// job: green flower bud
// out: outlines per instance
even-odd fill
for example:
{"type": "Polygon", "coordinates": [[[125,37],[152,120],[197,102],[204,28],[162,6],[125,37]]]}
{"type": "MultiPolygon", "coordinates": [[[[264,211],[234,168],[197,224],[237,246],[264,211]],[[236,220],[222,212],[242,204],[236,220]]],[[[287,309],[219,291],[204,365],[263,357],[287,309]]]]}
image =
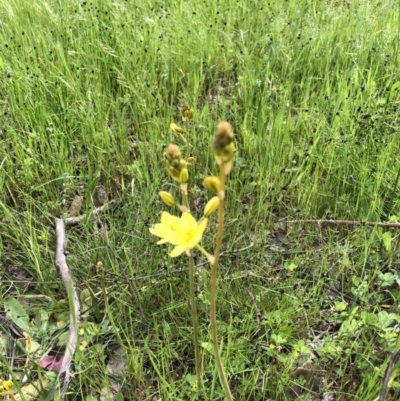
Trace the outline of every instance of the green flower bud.
{"type": "Polygon", "coordinates": [[[173,123],[170,124],[170,128],[175,134],[179,134],[184,132],[184,130],[182,128],[177,125],[173,123]]]}
{"type": "Polygon", "coordinates": [[[186,184],[188,181],[189,175],[188,170],[187,168],[183,168],[180,172],[179,179],[180,184],[186,184]]]}
{"type": "Polygon", "coordinates": [[[220,187],[220,179],[216,177],[210,176],[211,177],[206,177],[203,182],[204,186],[209,190],[217,193],[219,191],[220,187]]]}
{"type": "Polygon", "coordinates": [[[186,118],[187,117],[187,113],[190,111],[188,103],[185,100],[182,105],[180,109],[180,113],[183,118],[186,118]]]}
{"type": "Polygon", "coordinates": [[[212,214],[218,209],[220,202],[219,198],[216,196],[212,198],[211,198],[206,205],[204,211],[204,215],[205,217],[209,217],[212,214]]]}
{"type": "Polygon", "coordinates": [[[179,168],[180,170],[186,168],[187,168],[188,164],[186,160],[182,159],[181,159],[179,163],[179,168]]]}
{"type": "Polygon", "coordinates": [[[159,195],[161,199],[166,205],[171,207],[175,205],[176,203],[176,202],[173,196],[168,192],[164,191],[160,191],[159,194],[159,195]]]}

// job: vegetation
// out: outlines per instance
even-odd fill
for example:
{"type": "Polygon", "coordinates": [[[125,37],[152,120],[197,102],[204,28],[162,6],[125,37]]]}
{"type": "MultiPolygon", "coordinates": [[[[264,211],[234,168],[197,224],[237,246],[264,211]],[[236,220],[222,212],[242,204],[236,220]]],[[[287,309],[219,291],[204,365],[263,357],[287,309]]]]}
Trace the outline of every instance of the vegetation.
{"type": "MultiPolygon", "coordinates": [[[[149,231],[164,208],[158,191],[178,193],[180,185],[167,177],[163,153],[168,144],[180,141],[169,125],[180,122],[179,109],[185,100],[195,110],[190,130],[191,154],[197,161],[190,166],[189,199],[196,220],[213,194],[204,191],[203,177],[217,173],[211,144],[217,123],[229,120],[234,130],[237,153],[227,184],[224,234],[219,264],[217,324],[220,353],[234,400],[377,400],[389,356],[398,348],[400,284],[398,230],[381,227],[284,222],[289,220],[332,219],[378,222],[400,221],[400,80],[399,61],[400,7],[394,0],[200,1],[196,2],[125,0],[0,0],[0,308],[0,394],[13,393],[16,399],[31,400],[35,391],[45,400],[57,370],[42,362],[64,352],[70,318],[66,292],[55,268],[55,217],[86,215],[78,224],[67,226],[68,264],[76,281],[82,306],[81,329],[67,400],[198,400],[187,265],[184,257],[170,258],[149,231]],[[9,358],[9,333],[16,329],[26,333],[14,342],[14,358],[9,358]],[[108,206],[94,216],[92,208],[110,202],[108,206]]],[[[210,332],[210,269],[206,258],[194,249],[199,341],[205,400],[224,400],[224,393],[218,378],[210,332]]],[[[201,245],[213,250],[217,229],[215,217],[211,217],[201,245]]],[[[396,370],[386,400],[400,398],[396,370]]]]}

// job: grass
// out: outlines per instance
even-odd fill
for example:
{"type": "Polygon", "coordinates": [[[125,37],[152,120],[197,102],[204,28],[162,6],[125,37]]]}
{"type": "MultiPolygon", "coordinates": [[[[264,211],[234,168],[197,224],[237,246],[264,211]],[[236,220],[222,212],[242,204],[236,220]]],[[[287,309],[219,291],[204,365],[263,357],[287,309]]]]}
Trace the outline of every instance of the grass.
{"type": "MultiPolygon", "coordinates": [[[[68,312],[66,296],[54,266],[55,238],[53,219],[64,215],[75,196],[82,196],[87,220],[68,229],[68,261],[77,282],[84,307],[85,348],[77,353],[69,400],[97,400],[118,382],[119,400],[196,400],[192,386],[194,371],[187,270],[184,258],[168,259],[164,247],[158,247],[148,231],[164,208],[157,196],[159,190],[179,191],[165,175],[163,147],[178,140],[168,129],[172,121],[178,122],[178,107],[185,99],[196,111],[191,139],[196,163],[191,172],[191,198],[197,206],[193,212],[199,217],[206,200],[201,184],[203,176],[217,172],[211,149],[212,133],[218,121],[229,120],[235,129],[238,153],[228,186],[224,250],[246,247],[253,242],[251,249],[221,257],[218,299],[219,339],[223,339],[222,356],[234,396],[238,400],[312,400],[323,399],[372,401],[377,398],[388,358],[396,348],[399,320],[398,231],[378,228],[283,224],[284,220],[322,218],[380,221],[399,220],[400,135],[399,4],[393,0],[251,2],[227,0],[216,2],[70,0],[0,0],[0,247],[1,307],[8,297],[16,298],[29,313],[34,340],[41,345],[36,359],[64,345],[68,312]],[[115,259],[91,214],[91,197],[101,185],[114,204],[100,215],[120,262],[115,259]],[[106,310],[95,263],[103,261],[108,298],[106,310]],[[122,352],[124,372],[109,373],[107,366],[122,352]],[[146,315],[143,320],[125,279],[129,277],[146,315]]],[[[199,291],[199,332],[208,400],[223,399],[212,356],[208,322],[209,269],[204,267],[196,278],[199,291]]],[[[35,384],[46,374],[33,363],[24,371],[24,360],[9,361],[2,350],[0,377],[12,373],[16,387],[24,387],[22,371],[35,384]]],[[[207,234],[203,245],[211,250],[215,226],[207,234]]],[[[386,399],[397,400],[400,394],[394,385],[386,399]]]]}

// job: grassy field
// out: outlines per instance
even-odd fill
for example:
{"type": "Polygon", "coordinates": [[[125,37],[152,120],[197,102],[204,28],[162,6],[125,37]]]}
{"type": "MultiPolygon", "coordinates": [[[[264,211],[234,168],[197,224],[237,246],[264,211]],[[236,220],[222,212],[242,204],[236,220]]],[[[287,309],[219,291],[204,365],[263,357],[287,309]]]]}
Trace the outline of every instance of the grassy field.
{"type": "MultiPolygon", "coordinates": [[[[55,267],[55,218],[77,213],[88,216],[77,225],[67,226],[69,265],[76,280],[82,304],[82,329],[68,400],[197,400],[186,257],[168,258],[165,246],[158,246],[147,228],[160,220],[160,212],[166,208],[157,195],[160,190],[179,192],[165,172],[163,149],[170,143],[184,144],[169,129],[170,122],[179,122],[179,106],[186,100],[196,111],[191,134],[195,163],[190,169],[190,195],[194,215],[199,217],[209,196],[202,186],[203,177],[217,172],[211,147],[216,123],[227,119],[235,129],[237,153],[234,168],[228,179],[224,251],[244,249],[221,256],[218,299],[218,334],[222,342],[222,356],[235,400],[343,400],[376,401],[390,354],[397,349],[400,326],[399,230],[380,227],[305,223],[284,223],[289,220],[330,219],[378,222],[400,221],[400,53],[400,5],[394,0],[183,1],[165,0],[0,0],[0,318],[30,333],[37,349],[28,359],[20,349],[13,360],[7,356],[7,335],[0,337],[0,379],[12,377],[18,399],[32,400],[25,388],[32,383],[39,388],[54,380],[55,373],[41,369],[35,361],[64,349],[68,327],[68,298],[55,267]],[[111,205],[99,214],[104,227],[92,216],[93,201],[103,204],[104,193],[111,205]],[[100,260],[105,268],[106,300],[96,266],[100,260]],[[26,316],[10,311],[10,304],[21,307],[26,316]]],[[[207,401],[224,399],[214,362],[209,331],[209,268],[204,264],[196,276],[200,341],[207,401]]],[[[211,249],[217,226],[213,218],[202,244],[211,249]]],[[[399,400],[397,372],[386,400],[399,400]]],[[[206,260],[196,251],[195,264],[206,260]]]]}

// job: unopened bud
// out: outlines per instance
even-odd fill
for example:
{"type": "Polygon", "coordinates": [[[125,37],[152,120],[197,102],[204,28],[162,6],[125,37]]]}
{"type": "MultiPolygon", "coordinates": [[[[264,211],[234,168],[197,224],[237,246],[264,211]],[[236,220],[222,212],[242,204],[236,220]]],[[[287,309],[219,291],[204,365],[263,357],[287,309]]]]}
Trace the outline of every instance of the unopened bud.
{"type": "Polygon", "coordinates": [[[218,209],[220,202],[219,198],[216,196],[212,198],[211,198],[206,205],[204,211],[204,215],[205,217],[209,217],[212,214],[218,209]]]}
{"type": "Polygon", "coordinates": [[[168,173],[172,178],[177,180],[179,177],[179,170],[175,168],[175,167],[171,165],[167,165],[167,171],[168,173]]]}
{"type": "Polygon", "coordinates": [[[189,111],[190,111],[188,103],[185,100],[182,105],[180,109],[181,116],[184,118],[186,118],[189,111]]]}
{"type": "Polygon", "coordinates": [[[206,177],[203,182],[204,186],[209,190],[217,193],[220,189],[220,180],[218,177],[210,176],[208,177],[206,177]]]}
{"type": "Polygon", "coordinates": [[[214,149],[219,149],[221,150],[227,146],[234,141],[234,136],[232,130],[231,124],[227,122],[220,122],[217,127],[217,129],[215,135],[214,149]]]}
{"type": "Polygon", "coordinates": [[[188,162],[186,161],[187,160],[181,159],[179,163],[179,169],[182,170],[182,169],[187,168],[188,164],[188,162]]]}
{"type": "Polygon", "coordinates": [[[167,160],[170,164],[173,164],[174,161],[179,161],[181,158],[181,153],[179,147],[175,145],[171,144],[166,148],[165,152],[165,156],[167,160]]]}
{"type": "Polygon", "coordinates": [[[160,191],[159,194],[159,195],[161,199],[166,205],[171,207],[175,205],[176,203],[176,202],[173,196],[168,192],[164,191],[160,191]]]}
{"type": "Polygon", "coordinates": [[[173,123],[171,123],[170,126],[170,128],[174,133],[179,134],[184,132],[184,130],[180,127],[177,125],[173,123]]]}
{"type": "Polygon", "coordinates": [[[187,168],[183,168],[180,172],[179,179],[180,184],[184,184],[188,182],[189,175],[188,170],[187,168]]]}
{"type": "Polygon", "coordinates": [[[100,261],[98,261],[96,265],[97,274],[103,274],[104,272],[104,266],[102,262],[100,261]]]}
{"type": "MultiPolygon", "coordinates": [[[[218,124],[213,145],[214,154],[217,162],[220,165],[231,162],[234,157],[235,148],[234,143],[234,137],[231,125],[227,122],[222,122],[218,124]]],[[[225,170],[226,175],[230,170],[232,166],[230,168],[225,170]]]]}

